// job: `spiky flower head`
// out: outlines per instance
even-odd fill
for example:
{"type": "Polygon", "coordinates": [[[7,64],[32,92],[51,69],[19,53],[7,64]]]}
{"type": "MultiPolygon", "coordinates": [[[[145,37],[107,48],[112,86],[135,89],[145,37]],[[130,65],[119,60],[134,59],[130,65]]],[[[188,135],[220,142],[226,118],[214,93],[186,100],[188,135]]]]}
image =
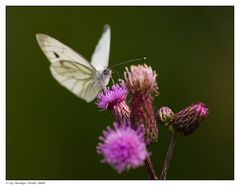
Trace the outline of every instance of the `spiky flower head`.
{"type": "Polygon", "coordinates": [[[145,159],[148,154],[145,143],[144,138],[144,134],[143,130],[140,126],[135,130],[131,128],[130,122],[123,122],[119,126],[115,121],[114,126],[114,130],[108,127],[106,131],[103,132],[103,136],[99,137],[101,141],[97,147],[97,152],[104,156],[102,162],[110,164],[113,168],[117,170],[118,174],[125,170],[132,168],[136,168],[143,165],[145,159]]]}
{"type": "Polygon", "coordinates": [[[198,102],[200,103],[192,104],[192,105],[187,107],[174,115],[173,119],[172,124],[173,127],[176,131],[185,136],[190,134],[194,132],[200,125],[202,121],[206,118],[208,114],[208,110],[204,103],[198,102]]]}
{"type": "Polygon", "coordinates": [[[128,92],[126,88],[123,84],[115,84],[110,88],[106,88],[101,92],[98,94],[97,99],[97,106],[101,109],[107,109],[111,110],[112,113],[115,119],[115,120],[120,122],[125,119],[126,120],[127,119],[128,120],[130,116],[130,109],[126,103],[126,99],[128,92]]]}
{"type": "Polygon", "coordinates": [[[162,107],[158,110],[156,115],[159,120],[166,125],[167,125],[172,121],[174,114],[172,110],[168,107],[164,107],[166,106],[162,107]]]}
{"type": "Polygon", "coordinates": [[[140,123],[144,125],[145,132],[145,136],[148,142],[156,142],[158,137],[158,131],[154,114],[152,103],[153,99],[152,94],[157,92],[158,86],[157,88],[156,77],[157,75],[155,71],[151,70],[153,69],[145,64],[143,65],[132,65],[129,71],[127,67],[126,70],[124,74],[125,78],[125,84],[129,92],[131,97],[130,102],[130,106],[131,112],[130,117],[133,128],[138,127],[136,126],[140,123]]]}
{"type": "Polygon", "coordinates": [[[145,64],[143,65],[132,65],[129,71],[127,67],[126,70],[124,73],[125,81],[126,81],[126,85],[128,89],[131,94],[141,94],[152,93],[157,92],[158,86],[157,88],[156,77],[157,75],[155,71],[151,70],[153,69],[145,64]]]}

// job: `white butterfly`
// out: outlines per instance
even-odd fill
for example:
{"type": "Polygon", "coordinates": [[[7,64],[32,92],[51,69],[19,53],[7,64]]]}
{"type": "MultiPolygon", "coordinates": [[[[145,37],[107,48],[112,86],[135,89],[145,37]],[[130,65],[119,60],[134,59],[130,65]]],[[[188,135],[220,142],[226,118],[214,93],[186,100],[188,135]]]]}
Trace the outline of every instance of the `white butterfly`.
{"type": "Polygon", "coordinates": [[[67,46],[55,39],[47,35],[43,34],[36,34],[37,41],[45,55],[51,63],[50,70],[53,76],[61,85],[65,87],[73,93],[87,102],[91,102],[97,95],[108,83],[111,75],[111,71],[108,67],[109,56],[110,46],[110,29],[109,25],[105,25],[103,33],[96,47],[91,59],[91,64],[86,59],[76,52],[67,46]]]}

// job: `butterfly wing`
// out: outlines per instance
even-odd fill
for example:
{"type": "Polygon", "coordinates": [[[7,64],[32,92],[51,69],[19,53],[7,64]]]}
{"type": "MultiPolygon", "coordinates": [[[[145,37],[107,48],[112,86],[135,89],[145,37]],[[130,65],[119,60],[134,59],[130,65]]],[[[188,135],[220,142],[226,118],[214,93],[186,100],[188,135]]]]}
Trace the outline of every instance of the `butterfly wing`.
{"type": "Polygon", "coordinates": [[[69,90],[77,96],[83,99],[87,102],[91,102],[97,95],[100,90],[101,90],[100,86],[96,83],[95,79],[95,75],[90,69],[83,65],[75,62],[69,61],[59,61],[52,63],[50,67],[50,70],[54,78],[63,86],[69,90]]]}
{"type": "Polygon", "coordinates": [[[96,47],[91,59],[91,63],[98,71],[102,71],[106,68],[108,67],[109,58],[110,46],[110,41],[111,33],[110,26],[105,24],[103,33],[102,35],[96,46],[96,47]]]}
{"type": "Polygon", "coordinates": [[[101,89],[98,84],[96,78],[96,69],[85,59],[79,54],[70,48],[59,41],[47,35],[43,34],[36,34],[37,40],[42,50],[48,59],[51,63],[50,69],[53,76],[61,85],[65,87],[73,93],[79,97],[83,99],[88,102],[92,101],[96,97],[98,93],[101,89]]]}
{"type": "Polygon", "coordinates": [[[42,50],[48,59],[51,63],[58,61],[73,61],[81,64],[90,68],[94,69],[94,67],[83,57],[72,49],[66,45],[55,39],[45,34],[36,34],[36,37],[39,45],[42,50]]]}

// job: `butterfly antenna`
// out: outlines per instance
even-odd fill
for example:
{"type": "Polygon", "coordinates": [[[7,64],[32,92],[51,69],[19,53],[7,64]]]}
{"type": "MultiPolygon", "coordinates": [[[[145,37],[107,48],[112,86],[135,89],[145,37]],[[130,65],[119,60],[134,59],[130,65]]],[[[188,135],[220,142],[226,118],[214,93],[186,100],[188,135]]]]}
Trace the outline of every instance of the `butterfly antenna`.
{"type": "Polygon", "coordinates": [[[144,60],[148,59],[145,57],[141,57],[143,58],[138,58],[126,61],[121,62],[112,66],[111,67],[112,70],[113,68],[114,67],[125,64],[136,61],[144,60]]]}

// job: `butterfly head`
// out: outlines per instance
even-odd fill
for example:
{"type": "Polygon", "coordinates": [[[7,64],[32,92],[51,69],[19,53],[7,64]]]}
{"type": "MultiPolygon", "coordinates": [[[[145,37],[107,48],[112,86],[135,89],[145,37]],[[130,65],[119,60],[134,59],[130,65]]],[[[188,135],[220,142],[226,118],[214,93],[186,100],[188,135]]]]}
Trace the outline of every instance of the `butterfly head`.
{"type": "Polygon", "coordinates": [[[111,69],[107,68],[104,68],[100,74],[98,76],[98,80],[99,82],[102,86],[103,89],[108,84],[112,73],[111,69]]]}
{"type": "Polygon", "coordinates": [[[105,68],[102,72],[102,75],[105,76],[109,76],[110,78],[111,74],[111,70],[109,68],[105,68]]]}

